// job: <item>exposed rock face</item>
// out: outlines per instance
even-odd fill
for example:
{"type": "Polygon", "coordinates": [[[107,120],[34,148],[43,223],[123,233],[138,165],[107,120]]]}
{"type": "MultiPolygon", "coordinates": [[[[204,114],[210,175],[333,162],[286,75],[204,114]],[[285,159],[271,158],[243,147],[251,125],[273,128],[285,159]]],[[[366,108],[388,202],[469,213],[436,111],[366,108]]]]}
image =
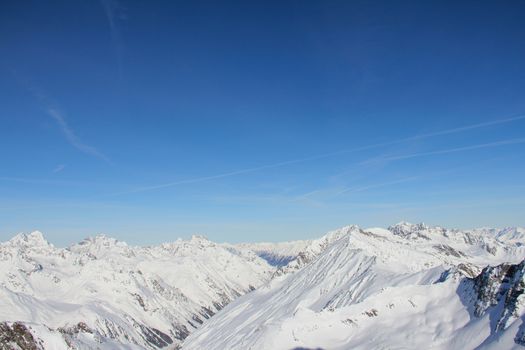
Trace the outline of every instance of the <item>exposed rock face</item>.
{"type": "MultiPolygon", "coordinates": [[[[492,332],[496,333],[506,329],[510,323],[520,317],[525,307],[525,260],[518,264],[503,264],[493,267],[486,267],[477,277],[473,279],[474,284],[474,288],[477,294],[477,299],[474,304],[474,312],[475,316],[480,317],[486,313],[491,312],[494,319],[492,332]]],[[[515,338],[515,343],[525,346],[524,329],[523,325],[515,338]]]]}
{"type": "Polygon", "coordinates": [[[44,350],[42,343],[35,339],[30,331],[23,323],[17,322],[10,324],[6,322],[2,322],[0,325],[0,349],[5,350],[17,349],[26,350],[44,350]]]}
{"type": "MultiPolygon", "coordinates": [[[[415,224],[411,224],[406,222],[402,222],[395,225],[389,227],[388,230],[395,235],[408,239],[423,239],[430,240],[429,236],[426,233],[430,228],[423,223],[415,224]]],[[[439,231],[442,233],[444,230],[439,227],[439,231]]]]}

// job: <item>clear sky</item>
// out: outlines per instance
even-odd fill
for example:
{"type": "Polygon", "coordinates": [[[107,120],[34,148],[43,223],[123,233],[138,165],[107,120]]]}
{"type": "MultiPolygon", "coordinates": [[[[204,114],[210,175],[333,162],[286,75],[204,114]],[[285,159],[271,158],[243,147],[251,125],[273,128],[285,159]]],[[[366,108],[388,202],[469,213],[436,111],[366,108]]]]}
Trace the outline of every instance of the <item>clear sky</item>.
{"type": "Polygon", "coordinates": [[[0,241],[22,231],[42,230],[50,241],[62,247],[89,235],[104,233],[134,244],[152,244],[200,233],[216,241],[272,241],[311,238],[344,225],[387,226],[402,220],[463,228],[525,225],[525,3],[521,1],[378,1],[237,1],[56,1],[1,1],[0,15],[0,241]]]}

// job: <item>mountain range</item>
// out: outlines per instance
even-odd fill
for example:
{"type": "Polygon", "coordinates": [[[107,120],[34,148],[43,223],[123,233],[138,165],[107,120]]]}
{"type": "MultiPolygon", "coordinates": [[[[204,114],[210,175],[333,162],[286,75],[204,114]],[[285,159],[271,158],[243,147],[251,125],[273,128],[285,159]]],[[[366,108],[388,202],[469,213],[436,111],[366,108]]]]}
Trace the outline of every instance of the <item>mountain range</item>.
{"type": "Polygon", "coordinates": [[[201,236],[150,247],[134,247],[105,236],[92,237],[66,248],[58,248],[47,242],[41,233],[20,234],[0,245],[0,349],[334,349],[512,349],[525,349],[525,228],[456,230],[402,222],[386,229],[349,226],[328,233],[318,239],[276,243],[214,243],[201,236]]]}

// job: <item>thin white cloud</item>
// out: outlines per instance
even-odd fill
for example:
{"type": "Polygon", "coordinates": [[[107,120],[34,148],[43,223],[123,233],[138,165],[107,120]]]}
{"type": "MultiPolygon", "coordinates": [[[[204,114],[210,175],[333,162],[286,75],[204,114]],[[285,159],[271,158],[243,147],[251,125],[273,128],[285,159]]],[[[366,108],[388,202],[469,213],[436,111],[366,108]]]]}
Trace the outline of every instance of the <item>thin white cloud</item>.
{"type": "MultiPolygon", "coordinates": [[[[476,129],[519,121],[525,119],[525,115],[510,117],[511,118],[498,119],[481,123],[468,125],[461,127],[443,130],[430,133],[416,135],[409,137],[382,143],[377,143],[360,147],[322,154],[309,157],[275,163],[257,167],[243,169],[215,175],[199,177],[150,186],[141,187],[128,191],[110,194],[110,196],[114,196],[144,192],[186,184],[190,184],[197,183],[239,175],[300,163],[327,158],[339,155],[353,153],[361,151],[379,148],[416,140],[420,140],[444,135],[464,132],[476,129]]],[[[525,142],[525,139],[516,139],[514,140],[506,140],[497,142],[444,150],[393,157],[388,157],[384,160],[398,160],[408,158],[457,152],[470,150],[525,142]]]]}
{"type": "Polygon", "coordinates": [[[392,161],[401,160],[419,157],[423,157],[435,155],[440,155],[461,152],[479,149],[487,148],[491,148],[500,146],[520,144],[525,143],[525,138],[518,138],[514,139],[511,139],[488,143],[479,144],[461,147],[440,150],[425,152],[416,153],[394,156],[386,156],[374,158],[372,161],[380,160],[385,161],[392,161]]]}
{"type": "Polygon", "coordinates": [[[119,39],[120,33],[118,28],[116,24],[115,11],[117,7],[117,2],[113,0],[101,0],[100,2],[104,10],[110,29],[111,35],[113,39],[113,40],[118,41],[119,39]]]}
{"type": "Polygon", "coordinates": [[[379,188],[387,187],[423,179],[436,178],[442,178],[450,174],[456,173],[468,166],[462,166],[460,167],[448,168],[439,172],[433,171],[431,173],[415,175],[401,178],[394,180],[377,183],[374,183],[362,186],[356,186],[352,187],[346,186],[342,188],[340,187],[333,187],[317,189],[309,192],[296,198],[299,199],[308,198],[315,195],[322,194],[324,199],[328,200],[349,193],[355,193],[367,191],[379,188]]]}
{"type": "Polygon", "coordinates": [[[17,182],[31,184],[57,185],[58,186],[85,186],[92,185],[95,183],[75,181],[53,180],[45,179],[30,178],[8,177],[4,176],[0,176],[0,181],[17,182]]]}
{"type": "Polygon", "coordinates": [[[326,201],[333,197],[342,190],[342,187],[327,187],[323,188],[319,188],[300,195],[292,196],[286,202],[301,202],[301,203],[317,207],[322,207],[326,206],[326,201]]]}
{"type": "MultiPolygon", "coordinates": [[[[73,146],[84,153],[101,159],[110,164],[113,164],[108,157],[94,147],[83,143],[73,130],[67,123],[65,118],[56,106],[59,105],[48,97],[47,94],[29,79],[22,77],[15,71],[13,73],[15,77],[31,94],[35,99],[39,105],[44,111],[47,114],[53,119],[58,126],[68,142],[73,146]]],[[[53,172],[56,172],[63,170],[61,169],[53,172]]]]}
{"type": "Polygon", "coordinates": [[[62,133],[66,139],[71,145],[79,150],[84,153],[101,159],[111,164],[111,162],[108,157],[99,151],[94,147],[86,144],[82,142],[71,127],[67,123],[65,119],[61,113],[57,110],[53,108],[48,108],[47,112],[56,123],[59,127],[62,133]]]}
{"type": "Polygon", "coordinates": [[[525,115],[517,115],[512,117],[483,122],[482,123],[474,124],[456,128],[445,130],[424,134],[417,135],[409,138],[402,139],[402,142],[407,141],[422,139],[438,136],[463,132],[476,129],[483,128],[496,125],[508,123],[525,119],[525,115]]]}
{"type": "Polygon", "coordinates": [[[106,17],[108,22],[111,38],[115,52],[117,63],[119,78],[122,74],[122,43],[120,29],[118,25],[118,20],[126,17],[124,15],[121,11],[121,7],[119,3],[115,0],[99,0],[102,6],[106,17]]]}
{"type": "Polygon", "coordinates": [[[367,191],[367,190],[385,187],[389,186],[408,182],[416,180],[420,178],[419,176],[411,176],[413,177],[408,177],[397,180],[386,182],[369,185],[361,187],[354,187],[345,189],[341,191],[332,197],[334,197],[341,196],[339,195],[350,193],[367,191]]]}
{"type": "Polygon", "coordinates": [[[53,173],[57,173],[63,171],[65,169],[66,165],[64,164],[60,164],[58,165],[53,169],[53,173]]]}

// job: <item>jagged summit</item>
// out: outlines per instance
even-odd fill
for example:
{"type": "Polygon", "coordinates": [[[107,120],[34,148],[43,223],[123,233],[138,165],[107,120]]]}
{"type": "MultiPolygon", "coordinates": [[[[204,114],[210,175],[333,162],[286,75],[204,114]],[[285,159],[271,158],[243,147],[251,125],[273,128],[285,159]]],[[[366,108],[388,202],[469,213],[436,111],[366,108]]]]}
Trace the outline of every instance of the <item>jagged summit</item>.
{"type": "Polygon", "coordinates": [[[108,236],[104,234],[98,234],[94,236],[86,237],[85,239],[78,243],[78,245],[96,245],[111,246],[118,245],[123,246],[127,246],[127,243],[120,241],[115,238],[108,236]]]}
{"type": "Polygon", "coordinates": [[[425,232],[428,232],[431,228],[423,223],[414,224],[404,221],[403,221],[391,226],[387,229],[394,234],[401,237],[413,239],[424,238],[428,238],[425,232]]]}
{"type": "Polygon", "coordinates": [[[97,257],[101,257],[107,255],[117,254],[124,255],[133,255],[132,248],[128,246],[126,242],[121,241],[103,234],[98,234],[98,235],[86,238],[81,241],[66,248],[66,250],[78,254],[86,254],[97,257]]]}
{"type": "Polygon", "coordinates": [[[51,245],[45,238],[42,232],[38,231],[34,231],[28,234],[20,233],[15,236],[6,243],[13,245],[32,246],[39,247],[46,247],[51,245]]]}
{"type": "Polygon", "coordinates": [[[177,347],[188,334],[234,299],[267,282],[274,269],[252,252],[232,251],[232,247],[224,247],[200,237],[157,246],[141,247],[128,246],[125,242],[103,235],[89,237],[64,249],[48,246],[44,249],[35,249],[33,245],[42,243],[42,236],[37,234],[19,235],[5,244],[0,244],[0,317],[0,328],[12,332],[12,325],[1,326],[2,321],[20,321],[31,326],[32,332],[44,331],[44,348],[69,349],[67,344],[73,344],[74,348],[131,349],[156,349],[168,346],[177,347]],[[45,343],[45,339],[52,339],[52,343],[45,343]]]}
{"type": "Polygon", "coordinates": [[[400,226],[413,227],[417,226],[421,226],[425,227],[426,226],[423,222],[419,223],[414,223],[403,220],[395,224],[390,226],[391,227],[400,226]]]}
{"type": "Polygon", "coordinates": [[[503,229],[496,233],[497,238],[501,240],[511,241],[520,246],[525,244],[525,228],[519,227],[507,227],[503,229]]]}
{"type": "Polygon", "coordinates": [[[199,234],[193,234],[191,237],[190,241],[196,243],[205,244],[209,244],[213,243],[207,238],[207,236],[199,234]]]}

